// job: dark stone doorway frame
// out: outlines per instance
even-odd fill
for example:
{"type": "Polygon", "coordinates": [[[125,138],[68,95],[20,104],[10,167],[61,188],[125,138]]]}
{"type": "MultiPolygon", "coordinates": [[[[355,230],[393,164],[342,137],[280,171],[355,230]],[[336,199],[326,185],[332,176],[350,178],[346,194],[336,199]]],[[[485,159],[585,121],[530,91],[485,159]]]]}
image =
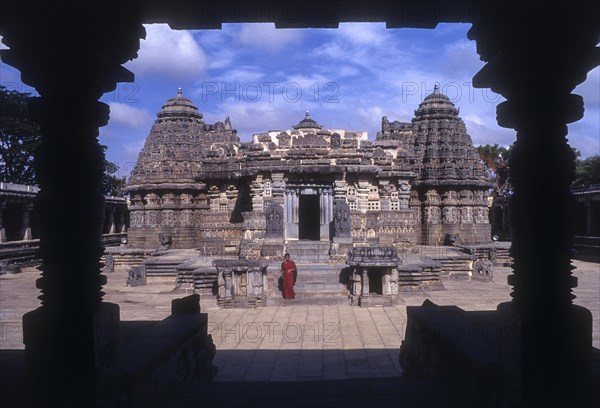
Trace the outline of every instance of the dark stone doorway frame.
{"type": "Polygon", "coordinates": [[[299,239],[302,240],[320,241],[320,196],[317,194],[301,194],[299,197],[299,206],[298,210],[299,220],[299,239]]]}

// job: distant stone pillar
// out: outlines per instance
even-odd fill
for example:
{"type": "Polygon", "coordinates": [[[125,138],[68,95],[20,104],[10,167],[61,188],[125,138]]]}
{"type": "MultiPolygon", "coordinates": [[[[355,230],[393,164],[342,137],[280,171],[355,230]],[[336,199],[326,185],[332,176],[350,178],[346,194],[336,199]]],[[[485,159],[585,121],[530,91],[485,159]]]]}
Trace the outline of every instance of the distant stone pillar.
{"type": "Polygon", "coordinates": [[[382,275],[382,295],[391,295],[392,293],[391,272],[391,268],[386,268],[386,269],[382,275]]]}
{"type": "Polygon", "coordinates": [[[23,241],[27,241],[32,239],[31,226],[30,222],[31,214],[33,208],[33,204],[28,203],[23,206],[20,236],[23,241]]]}
{"type": "Polygon", "coordinates": [[[125,212],[126,210],[122,208],[117,211],[118,223],[117,229],[119,233],[126,233],[127,231],[126,221],[125,216],[125,212]]]}
{"type": "Polygon", "coordinates": [[[508,205],[504,205],[500,208],[502,208],[502,231],[504,232],[508,232],[510,228],[509,227],[509,210],[508,205]]]}
{"type": "Polygon", "coordinates": [[[368,297],[369,295],[369,284],[368,269],[364,267],[363,266],[361,270],[362,284],[361,297],[368,297]]]}
{"type": "Polygon", "coordinates": [[[0,243],[7,242],[5,229],[3,223],[3,213],[4,209],[6,206],[6,200],[4,200],[6,199],[0,200],[0,243]]]}
{"type": "Polygon", "coordinates": [[[330,240],[330,224],[332,220],[333,212],[333,197],[332,190],[328,189],[321,189],[320,192],[320,240],[325,241],[330,240]]]}
{"type": "Polygon", "coordinates": [[[586,200],[584,203],[586,211],[586,235],[589,236],[593,236],[595,231],[594,230],[595,222],[594,218],[594,213],[592,203],[590,200],[586,200]]]}
{"type": "Polygon", "coordinates": [[[116,210],[114,205],[109,205],[107,206],[108,224],[109,228],[107,233],[109,234],[113,234],[116,232],[115,221],[115,210],[116,210]]]}
{"type": "Polygon", "coordinates": [[[234,296],[234,291],[233,272],[231,268],[227,268],[223,270],[224,290],[224,303],[230,303],[234,296]]]}

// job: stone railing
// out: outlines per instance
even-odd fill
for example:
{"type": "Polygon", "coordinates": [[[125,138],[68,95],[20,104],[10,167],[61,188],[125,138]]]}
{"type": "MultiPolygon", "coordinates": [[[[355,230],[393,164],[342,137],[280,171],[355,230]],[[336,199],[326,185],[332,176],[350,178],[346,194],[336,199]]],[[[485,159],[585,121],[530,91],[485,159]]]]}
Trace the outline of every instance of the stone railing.
{"type": "MultiPolygon", "coordinates": [[[[20,266],[38,262],[38,255],[40,239],[31,239],[33,240],[12,241],[0,243],[0,273],[20,272],[20,266]]],[[[113,246],[120,245],[122,239],[127,237],[127,233],[119,233],[115,234],[102,234],[102,245],[107,246],[113,246]]]]}

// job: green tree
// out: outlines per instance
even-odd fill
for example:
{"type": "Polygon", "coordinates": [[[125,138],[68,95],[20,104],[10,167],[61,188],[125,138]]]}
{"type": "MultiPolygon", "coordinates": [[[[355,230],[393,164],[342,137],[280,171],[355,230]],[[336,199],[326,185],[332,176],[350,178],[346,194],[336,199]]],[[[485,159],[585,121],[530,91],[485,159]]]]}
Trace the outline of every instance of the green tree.
{"type": "Polygon", "coordinates": [[[510,190],[510,184],[508,174],[508,162],[513,145],[506,148],[497,144],[492,145],[486,144],[477,147],[477,150],[486,167],[488,179],[493,183],[492,192],[493,196],[495,196],[503,194],[510,190]]]}
{"type": "Polygon", "coordinates": [[[40,142],[40,132],[39,127],[30,117],[28,111],[28,101],[29,94],[15,91],[10,91],[5,87],[0,85],[0,181],[7,182],[32,185],[36,185],[35,171],[33,165],[33,153],[40,142]]]}
{"type": "MultiPolygon", "coordinates": [[[[101,190],[105,195],[114,196],[123,196],[123,191],[122,191],[126,184],[126,180],[125,176],[119,177],[118,174],[119,166],[115,163],[109,161],[105,159],[104,161],[105,167],[105,171],[102,179],[102,183],[101,190]]],[[[102,145],[103,151],[106,151],[107,146],[102,145]]]]}
{"type": "Polygon", "coordinates": [[[596,184],[600,184],[600,155],[595,155],[583,160],[576,160],[575,179],[572,186],[580,186],[596,184]]]}
{"type": "MultiPolygon", "coordinates": [[[[41,139],[40,128],[31,117],[28,111],[28,100],[30,94],[7,90],[6,87],[0,85],[0,181],[20,184],[37,185],[36,176],[33,164],[33,157],[35,149],[39,146],[41,139]]],[[[117,173],[119,168],[117,164],[105,160],[105,171],[102,182],[101,191],[106,195],[118,196],[122,194],[122,189],[125,185],[125,177],[118,177],[117,173]]],[[[102,149],[106,151],[106,145],[102,149]]]]}

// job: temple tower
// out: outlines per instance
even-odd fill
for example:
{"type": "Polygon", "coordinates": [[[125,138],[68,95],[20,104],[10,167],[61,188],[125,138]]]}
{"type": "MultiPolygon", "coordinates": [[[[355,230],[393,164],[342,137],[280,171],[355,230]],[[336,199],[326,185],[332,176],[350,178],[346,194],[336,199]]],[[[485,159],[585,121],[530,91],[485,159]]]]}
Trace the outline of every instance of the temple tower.
{"type": "Polygon", "coordinates": [[[427,96],[419,106],[412,121],[414,134],[412,140],[415,157],[415,170],[418,175],[413,184],[416,205],[419,209],[422,221],[421,240],[423,244],[434,245],[458,242],[465,244],[483,243],[490,240],[491,230],[488,214],[488,190],[491,186],[485,175],[484,167],[475,148],[457,109],[447,96],[441,93],[436,85],[434,92],[427,96]]]}
{"type": "MultiPolygon", "coordinates": [[[[198,181],[205,172],[215,168],[215,160],[224,157],[235,158],[239,140],[227,117],[224,123],[218,122],[213,125],[205,124],[202,114],[189,98],[184,97],[180,88],[177,95],[167,101],[159,112],[133,170],[126,189],[131,195],[129,242],[133,246],[150,248],[169,243],[174,248],[195,248],[201,245],[202,227],[209,225],[211,229],[217,229],[218,224],[229,223],[238,193],[235,183],[220,183],[211,186],[198,181]],[[210,209],[214,210],[215,219],[203,216],[210,209]]],[[[227,174],[231,169],[224,165],[217,170],[227,174]]],[[[229,163],[235,167],[235,159],[229,163]]]]}

